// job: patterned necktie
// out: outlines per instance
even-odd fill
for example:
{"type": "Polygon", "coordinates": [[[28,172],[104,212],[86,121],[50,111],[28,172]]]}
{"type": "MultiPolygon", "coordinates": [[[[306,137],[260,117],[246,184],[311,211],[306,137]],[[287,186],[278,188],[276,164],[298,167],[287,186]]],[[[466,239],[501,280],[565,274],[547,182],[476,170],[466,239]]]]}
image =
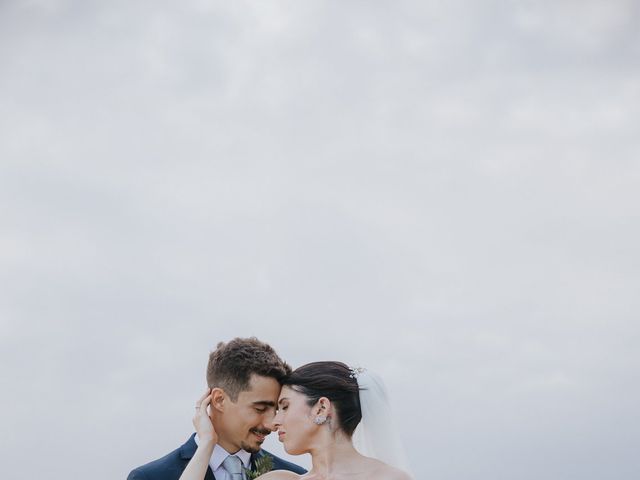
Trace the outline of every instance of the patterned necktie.
{"type": "Polygon", "coordinates": [[[244,480],[244,476],[242,470],[242,464],[240,458],[235,455],[230,455],[223,461],[222,465],[229,474],[231,480],[244,480]]]}

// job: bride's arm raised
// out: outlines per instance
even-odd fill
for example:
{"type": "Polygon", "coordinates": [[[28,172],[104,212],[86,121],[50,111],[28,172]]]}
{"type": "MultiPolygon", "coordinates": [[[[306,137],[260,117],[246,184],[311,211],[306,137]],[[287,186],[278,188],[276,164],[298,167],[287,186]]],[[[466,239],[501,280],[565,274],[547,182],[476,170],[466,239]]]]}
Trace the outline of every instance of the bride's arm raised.
{"type": "Polygon", "coordinates": [[[196,404],[196,412],[193,419],[193,424],[196,429],[198,437],[198,447],[194,455],[181,475],[179,480],[204,480],[211,456],[218,439],[217,435],[208,414],[208,407],[211,401],[211,390],[208,388],[204,395],[200,398],[196,404]]]}

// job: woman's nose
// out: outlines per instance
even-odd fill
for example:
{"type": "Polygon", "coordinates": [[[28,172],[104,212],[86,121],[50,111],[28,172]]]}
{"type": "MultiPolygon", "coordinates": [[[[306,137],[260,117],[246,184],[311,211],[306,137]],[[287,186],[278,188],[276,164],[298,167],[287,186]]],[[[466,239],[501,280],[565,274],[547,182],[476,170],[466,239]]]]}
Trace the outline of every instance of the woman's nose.
{"type": "Polygon", "coordinates": [[[269,418],[265,419],[264,425],[269,429],[272,431],[276,431],[279,426],[278,419],[278,414],[275,414],[269,418]]]}
{"type": "Polygon", "coordinates": [[[276,431],[281,425],[280,413],[278,412],[273,418],[270,424],[271,425],[271,429],[272,431],[276,431]]]}

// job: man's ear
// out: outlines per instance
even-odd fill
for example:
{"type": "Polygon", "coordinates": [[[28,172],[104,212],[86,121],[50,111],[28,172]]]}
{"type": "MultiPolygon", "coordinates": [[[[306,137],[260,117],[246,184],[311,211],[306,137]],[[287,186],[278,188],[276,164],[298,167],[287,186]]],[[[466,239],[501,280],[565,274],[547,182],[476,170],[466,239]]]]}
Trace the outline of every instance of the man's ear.
{"type": "Polygon", "coordinates": [[[214,410],[222,412],[224,411],[226,402],[226,395],[223,389],[217,387],[212,389],[211,394],[211,400],[210,407],[212,411],[214,410]]]}

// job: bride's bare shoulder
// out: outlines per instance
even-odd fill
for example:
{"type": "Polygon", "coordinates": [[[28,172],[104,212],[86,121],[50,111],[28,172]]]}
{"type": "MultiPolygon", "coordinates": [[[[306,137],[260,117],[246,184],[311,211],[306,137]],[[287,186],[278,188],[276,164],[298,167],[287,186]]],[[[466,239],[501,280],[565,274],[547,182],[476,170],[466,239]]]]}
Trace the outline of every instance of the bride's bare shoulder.
{"type": "Polygon", "coordinates": [[[405,472],[396,468],[391,467],[387,467],[387,471],[384,476],[384,480],[413,480],[411,476],[405,472]]]}
{"type": "Polygon", "coordinates": [[[374,468],[370,477],[371,480],[413,480],[411,476],[405,472],[382,462],[374,459],[368,459],[372,461],[374,468]]]}
{"type": "Polygon", "coordinates": [[[297,480],[301,478],[301,476],[290,471],[284,470],[274,470],[258,477],[257,480],[297,480]]]}

